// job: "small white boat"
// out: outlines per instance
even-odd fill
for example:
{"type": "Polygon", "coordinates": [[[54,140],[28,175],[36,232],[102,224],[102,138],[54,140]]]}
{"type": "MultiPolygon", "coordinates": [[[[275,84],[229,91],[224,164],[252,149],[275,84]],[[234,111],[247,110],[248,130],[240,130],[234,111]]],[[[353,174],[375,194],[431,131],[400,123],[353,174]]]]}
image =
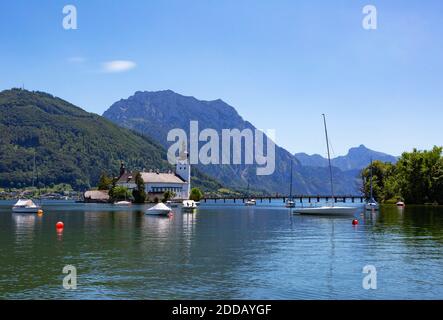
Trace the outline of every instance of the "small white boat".
{"type": "Polygon", "coordinates": [[[353,216],[358,208],[353,207],[349,207],[327,206],[321,206],[323,207],[319,207],[299,208],[294,210],[293,212],[296,213],[303,215],[307,215],[338,216],[353,216]]]}
{"type": "Polygon", "coordinates": [[[294,208],[295,206],[295,202],[292,200],[287,200],[285,204],[285,207],[288,208],[294,208]]]}
{"type": "Polygon", "coordinates": [[[295,206],[295,202],[293,201],[292,194],[293,176],[293,163],[291,159],[290,167],[291,165],[290,178],[290,188],[289,197],[286,202],[285,205],[286,208],[294,208],[295,206]]]}
{"type": "Polygon", "coordinates": [[[188,212],[192,213],[193,211],[197,209],[197,205],[195,201],[193,200],[184,200],[182,203],[182,211],[184,212],[188,212]]]}
{"type": "Polygon", "coordinates": [[[368,211],[375,211],[379,210],[379,205],[375,200],[373,196],[373,163],[371,159],[370,183],[370,200],[366,203],[365,208],[368,211]]]}
{"type": "Polygon", "coordinates": [[[162,203],[158,203],[158,204],[146,210],[145,214],[148,215],[156,215],[169,216],[170,212],[171,214],[172,209],[162,203]]]}
{"type": "Polygon", "coordinates": [[[256,204],[256,200],[254,199],[248,199],[245,203],[246,206],[255,206],[256,204]]]}
{"type": "Polygon", "coordinates": [[[41,206],[36,205],[32,200],[25,200],[19,199],[16,204],[12,207],[13,212],[18,213],[38,213],[39,210],[41,210],[41,206]]]}
{"type": "Polygon", "coordinates": [[[372,199],[366,203],[365,208],[368,211],[375,211],[379,210],[379,204],[374,200],[372,199]]]}
{"type": "Polygon", "coordinates": [[[114,205],[127,206],[133,204],[129,201],[117,201],[119,202],[115,202],[114,205]]]}
{"type": "Polygon", "coordinates": [[[405,207],[405,203],[401,201],[400,201],[396,203],[396,206],[399,207],[405,207]]]}

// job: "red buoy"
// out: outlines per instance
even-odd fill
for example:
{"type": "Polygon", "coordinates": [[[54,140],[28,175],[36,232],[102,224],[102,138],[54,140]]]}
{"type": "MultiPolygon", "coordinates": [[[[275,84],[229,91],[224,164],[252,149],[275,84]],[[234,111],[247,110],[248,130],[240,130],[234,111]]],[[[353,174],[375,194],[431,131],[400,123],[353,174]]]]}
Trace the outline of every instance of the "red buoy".
{"type": "Polygon", "coordinates": [[[352,226],[353,224],[354,226],[359,224],[359,221],[356,219],[355,218],[352,222],[352,226]]]}
{"type": "Polygon", "coordinates": [[[63,229],[64,227],[64,223],[59,221],[59,222],[56,223],[56,228],[59,229],[63,229]]]}

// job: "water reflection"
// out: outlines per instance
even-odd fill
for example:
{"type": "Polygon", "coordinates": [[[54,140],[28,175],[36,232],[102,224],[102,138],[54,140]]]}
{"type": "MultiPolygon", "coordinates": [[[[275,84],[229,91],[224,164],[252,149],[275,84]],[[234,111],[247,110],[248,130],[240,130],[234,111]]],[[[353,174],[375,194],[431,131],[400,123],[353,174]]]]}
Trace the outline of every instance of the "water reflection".
{"type": "Polygon", "coordinates": [[[15,226],[16,243],[21,243],[25,242],[30,243],[34,240],[35,232],[36,221],[41,219],[34,214],[12,213],[12,216],[15,226]]]}
{"type": "Polygon", "coordinates": [[[443,298],[443,285],[439,279],[443,279],[443,208],[408,207],[400,211],[395,206],[382,208],[379,212],[358,211],[360,224],[356,227],[352,226],[352,217],[320,217],[295,215],[281,204],[277,207],[200,206],[194,214],[182,214],[179,209],[171,219],[144,215],[145,206],[124,209],[111,206],[70,205],[66,208],[50,205],[42,218],[32,215],[12,215],[0,206],[0,238],[2,245],[0,252],[1,280],[0,297],[39,298],[59,298],[224,299],[307,299],[343,299],[443,298]],[[60,291],[60,269],[67,264],[77,265],[82,277],[78,291],[66,293],[60,291]],[[379,290],[370,294],[361,288],[362,266],[373,263],[380,272],[379,290]],[[55,227],[56,221],[63,221],[66,228],[58,242],[55,227]]]}

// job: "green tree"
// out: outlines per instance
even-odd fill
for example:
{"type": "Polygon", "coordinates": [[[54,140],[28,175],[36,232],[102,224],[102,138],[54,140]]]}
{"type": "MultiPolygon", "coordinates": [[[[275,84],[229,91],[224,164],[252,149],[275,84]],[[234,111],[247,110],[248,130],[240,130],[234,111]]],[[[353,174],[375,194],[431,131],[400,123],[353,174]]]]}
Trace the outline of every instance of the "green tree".
{"type": "Polygon", "coordinates": [[[199,201],[200,201],[203,196],[203,195],[199,188],[192,188],[190,194],[190,200],[199,201]]]}
{"type": "Polygon", "coordinates": [[[130,193],[128,189],[128,188],[121,186],[114,186],[109,192],[110,199],[113,201],[126,200],[130,197],[130,193]]]}
{"type": "MultiPolygon", "coordinates": [[[[375,197],[380,201],[386,201],[394,199],[401,199],[408,203],[415,204],[433,203],[434,202],[443,203],[443,161],[442,154],[443,148],[439,147],[435,147],[429,151],[420,151],[415,149],[411,152],[404,152],[398,161],[394,166],[388,163],[373,162],[373,185],[375,197]]],[[[363,190],[366,196],[369,196],[370,184],[370,166],[362,171],[362,175],[364,183],[363,190]]]]}
{"type": "MultiPolygon", "coordinates": [[[[385,201],[390,199],[395,196],[396,191],[395,188],[390,181],[390,177],[392,176],[395,171],[394,166],[390,163],[386,163],[379,161],[374,161],[372,164],[372,171],[373,177],[372,181],[373,187],[373,194],[374,198],[378,201],[385,201]]],[[[370,199],[370,184],[371,166],[366,167],[362,172],[363,188],[363,192],[366,198],[370,199]]]]}
{"type": "Polygon", "coordinates": [[[163,195],[163,200],[161,201],[165,202],[174,198],[177,195],[172,191],[168,190],[166,191],[165,191],[163,195]]]}
{"type": "Polygon", "coordinates": [[[420,204],[437,201],[442,191],[441,187],[443,176],[442,178],[441,171],[443,170],[441,156],[443,148],[439,147],[435,147],[430,151],[419,151],[415,149],[410,153],[403,153],[396,166],[397,168],[397,180],[399,184],[400,191],[405,201],[409,203],[420,204]]]}
{"type": "Polygon", "coordinates": [[[102,172],[101,177],[100,175],[98,186],[98,190],[110,190],[112,186],[113,183],[113,179],[106,174],[105,172],[102,172]]]}
{"type": "Polygon", "coordinates": [[[134,198],[134,202],[137,203],[143,203],[146,201],[146,197],[145,186],[143,179],[139,171],[135,175],[135,184],[137,185],[136,189],[133,190],[132,194],[134,198]]]}

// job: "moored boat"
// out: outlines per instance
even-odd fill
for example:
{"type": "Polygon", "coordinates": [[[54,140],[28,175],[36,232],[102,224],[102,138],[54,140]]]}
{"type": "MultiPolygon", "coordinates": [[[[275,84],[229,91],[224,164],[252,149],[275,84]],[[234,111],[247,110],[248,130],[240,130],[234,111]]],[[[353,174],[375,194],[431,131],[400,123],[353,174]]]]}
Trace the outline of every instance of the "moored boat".
{"type": "MultiPolygon", "coordinates": [[[[304,215],[311,215],[332,216],[349,216],[354,215],[358,208],[354,207],[343,207],[335,206],[333,202],[330,205],[319,207],[300,208],[293,211],[293,213],[296,213],[304,215]]],[[[325,114],[323,114],[323,119],[325,132],[327,149],[328,159],[330,178],[330,184],[332,199],[334,199],[333,175],[331,161],[329,145],[329,141],[325,114]]]]}
{"type": "Polygon", "coordinates": [[[34,213],[38,213],[40,209],[41,211],[41,206],[36,205],[33,201],[28,199],[28,200],[19,199],[12,208],[13,212],[18,213],[29,213],[33,214],[34,213]]]}
{"type": "Polygon", "coordinates": [[[124,206],[128,206],[132,204],[130,201],[118,201],[113,204],[115,205],[124,206]]]}
{"type": "Polygon", "coordinates": [[[158,204],[146,210],[145,214],[148,215],[152,215],[169,216],[169,215],[172,211],[172,209],[162,203],[158,203],[158,204]]]}
{"type": "Polygon", "coordinates": [[[295,206],[295,202],[292,197],[292,187],[293,183],[292,178],[293,180],[293,164],[291,159],[290,181],[290,190],[289,197],[286,202],[285,205],[286,208],[294,208],[295,206]]]}
{"type": "Polygon", "coordinates": [[[373,164],[371,159],[370,181],[370,197],[369,201],[367,201],[365,205],[365,209],[368,211],[375,211],[379,210],[379,205],[373,196],[373,164]]]}
{"type": "Polygon", "coordinates": [[[290,208],[294,208],[295,206],[295,202],[292,200],[287,200],[285,204],[285,207],[290,208]]]}
{"type": "Polygon", "coordinates": [[[353,216],[358,208],[353,207],[349,207],[329,206],[321,206],[323,207],[319,207],[299,208],[294,210],[293,212],[296,213],[303,215],[317,215],[322,216],[320,215],[335,216],[353,216]]]}
{"type": "Polygon", "coordinates": [[[379,204],[373,199],[369,200],[365,205],[365,209],[368,211],[375,211],[379,210],[379,204]]]}
{"type": "Polygon", "coordinates": [[[195,201],[193,200],[184,200],[182,203],[182,210],[183,212],[192,213],[197,209],[197,205],[195,201]]]}

